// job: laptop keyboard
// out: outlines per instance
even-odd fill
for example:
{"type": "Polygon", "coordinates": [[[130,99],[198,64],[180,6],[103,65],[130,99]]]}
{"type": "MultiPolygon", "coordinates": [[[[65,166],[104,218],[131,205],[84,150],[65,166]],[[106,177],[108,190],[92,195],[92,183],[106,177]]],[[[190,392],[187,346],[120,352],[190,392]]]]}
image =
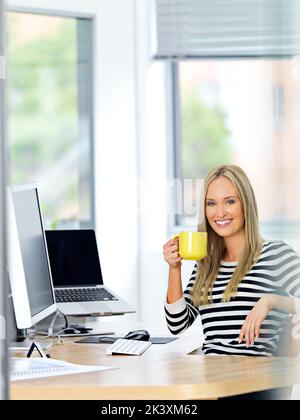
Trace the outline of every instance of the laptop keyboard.
{"type": "Polygon", "coordinates": [[[106,290],[102,288],[81,288],[79,289],[55,289],[55,293],[56,303],[82,302],[103,301],[114,301],[119,300],[111,294],[106,290]]]}

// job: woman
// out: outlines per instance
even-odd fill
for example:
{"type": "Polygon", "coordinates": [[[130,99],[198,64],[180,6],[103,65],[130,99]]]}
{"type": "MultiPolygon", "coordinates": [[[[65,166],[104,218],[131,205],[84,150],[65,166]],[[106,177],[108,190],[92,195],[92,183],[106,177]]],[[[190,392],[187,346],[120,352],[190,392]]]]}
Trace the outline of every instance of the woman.
{"type": "Polygon", "coordinates": [[[221,354],[251,356],[271,356],[276,354],[283,326],[289,314],[300,313],[300,260],[292,248],[282,241],[264,241],[260,235],[256,201],[250,182],[242,169],[234,165],[218,167],[207,175],[204,182],[203,207],[205,216],[202,224],[198,227],[198,231],[208,231],[208,244],[207,257],[196,264],[186,290],[183,292],[181,278],[181,258],[178,253],[178,239],[169,240],[164,246],[164,259],[169,265],[169,280],[165,310],[168,327],[173,334],[177,334],[187,329],[200,314],[204,335],[203,354],[221,354]]]}

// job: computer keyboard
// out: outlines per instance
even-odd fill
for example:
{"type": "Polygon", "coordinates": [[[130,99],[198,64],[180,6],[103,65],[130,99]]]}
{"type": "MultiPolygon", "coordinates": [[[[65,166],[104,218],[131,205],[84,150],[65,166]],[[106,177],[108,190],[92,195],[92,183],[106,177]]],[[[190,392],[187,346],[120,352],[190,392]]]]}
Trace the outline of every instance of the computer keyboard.
{"type": "Polygon", "coordinates": [[[151,345],[152,343],[148,341],[129,340],[127,339],[118,339],[115,343],[108,348],[106,352],[108,355],[119,354],[136,355],[140,355],[146,351],[151,345]]]}
{"type": "Polygon", "coordinates": [[[113,301],[118,299],[103,288],[79,288],[77,289],[55,289],[55,298],[57,303],[78,302],[104,301],[113,301]]]}

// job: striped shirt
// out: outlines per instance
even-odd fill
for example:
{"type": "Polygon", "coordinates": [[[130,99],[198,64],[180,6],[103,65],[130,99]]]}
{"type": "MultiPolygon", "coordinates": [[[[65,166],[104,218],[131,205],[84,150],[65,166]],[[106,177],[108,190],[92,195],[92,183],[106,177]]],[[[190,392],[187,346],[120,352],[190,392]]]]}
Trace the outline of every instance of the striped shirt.
{"type": "Polygon", "coordinates": [[[300,296],[300,258],[290,246],[281,241],[270,241],[264,243],[260,257],[240,283],[236,295],[228,302],[222,302],[222,297],[228,283],[238,263],[222,261],[212,292],[212,304],[196,307],[192,304],[191,291],[196,279],[197,266],[195,266],[188,284],[181,299],[171,304],[165,303],[165,312],[168,328],[174,334],[178,334],[184,331],[193,324],[199,314],[201,318],[204,336],[204,342],[202,348],[203,354],[222,354],[252,356],[275,356],[283,326],[288,314],[276,310],[272,310],[262,324],[259,337],[255,339],[254,345],[247,347],[245,341],[238,342],[239,335],[243,324],[247,316],[261,297],[266,293],[293,297],[299,308],[300,296]]]}

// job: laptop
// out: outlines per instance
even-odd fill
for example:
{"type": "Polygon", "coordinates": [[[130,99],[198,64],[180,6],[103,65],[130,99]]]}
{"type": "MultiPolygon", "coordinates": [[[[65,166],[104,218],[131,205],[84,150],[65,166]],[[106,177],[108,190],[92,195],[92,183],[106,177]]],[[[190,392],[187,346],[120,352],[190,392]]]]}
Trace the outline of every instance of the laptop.
{"type": "Polygon", "coordinates": [[[52,275],[56,301],[58,309],[66,315],[83,316],[116,315],[136,312],[131,306],[112,291],[104,286],[95,232],[94,230],[89,229],[87,230],[46,230],[45,232],[52,275]]]}

